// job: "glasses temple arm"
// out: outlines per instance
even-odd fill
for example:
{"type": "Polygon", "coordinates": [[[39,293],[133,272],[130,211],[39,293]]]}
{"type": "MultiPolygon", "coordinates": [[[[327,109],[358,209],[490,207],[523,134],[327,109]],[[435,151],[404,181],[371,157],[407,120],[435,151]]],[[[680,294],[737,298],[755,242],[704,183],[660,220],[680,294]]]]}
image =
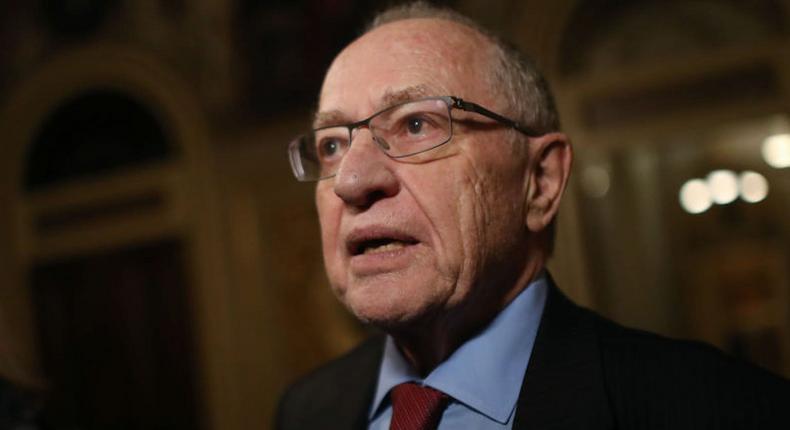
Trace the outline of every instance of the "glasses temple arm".
{"type": "Polygon", "coordinates": [[[489,118],[509,126],[522,133],[528,136],[533,137],[541,136],[544,133],[540,133],[528,127],[522,125],[517,122],[489,110],[475,103],[465,101],[459,98],[454,97],[452,98],[454,107],[466,111],[478,113],[489,118]]]}

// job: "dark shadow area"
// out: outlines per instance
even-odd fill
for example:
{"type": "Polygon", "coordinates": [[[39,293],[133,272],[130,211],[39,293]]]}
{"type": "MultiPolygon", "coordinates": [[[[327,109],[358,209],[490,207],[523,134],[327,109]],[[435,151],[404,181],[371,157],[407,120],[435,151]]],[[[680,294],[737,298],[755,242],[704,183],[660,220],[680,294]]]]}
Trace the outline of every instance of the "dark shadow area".
{"type": "Polygon", "coordinates": [[[195,429],[200,427],[196,399],[193,337],[181,243],[171,240],[35,266],[31,278],[44,371],[51,386],[44,406],[42,420],[46,428],[117,429],[195,429]]]}
{"type": "Polygon", "coordinates": [[[137,101],[116,91],[107,89],[97,89],[76,96],[64,102],[44,120],[29,150],[25,180],[25,191],[32,191],[48,185],[106,172],[123,167],[133,167],[168,158],[172,156],[166,132],[160,121],[152,112],[137,101]]]}

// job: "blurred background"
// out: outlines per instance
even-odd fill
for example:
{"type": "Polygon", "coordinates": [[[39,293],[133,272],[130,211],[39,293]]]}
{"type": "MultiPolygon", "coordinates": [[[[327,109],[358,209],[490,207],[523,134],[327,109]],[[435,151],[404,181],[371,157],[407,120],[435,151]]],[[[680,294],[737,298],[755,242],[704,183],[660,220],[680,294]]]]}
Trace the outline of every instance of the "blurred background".
{"type": "MultiPolygon", "coordinates": [[[[268,429],[280,391],[297,376],[354,345],[368,333],[334,302],[323,273],[312,185],[297,183],[290,174],[285,149],[290,138],[307,127],[325,67],[385,3],[359,0],[5,0],[0,2],[0,429],[35,420],[54,429],[268,429]]],[[[577,155],[572,184],[561,212],[558,247],[551,269],[561,288],[576,300],[622,323],[676,337],[699,339],[790,377],[790,130],[790,0],[444,0],[534,55],[554,87],[566,131],[573,137],[577,155]]]]}

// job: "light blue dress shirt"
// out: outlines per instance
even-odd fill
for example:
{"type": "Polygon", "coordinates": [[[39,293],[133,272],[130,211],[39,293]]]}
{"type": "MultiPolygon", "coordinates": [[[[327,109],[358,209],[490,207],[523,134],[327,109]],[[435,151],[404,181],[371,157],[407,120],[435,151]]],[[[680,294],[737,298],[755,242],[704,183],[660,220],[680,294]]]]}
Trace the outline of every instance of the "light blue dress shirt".
{"type": "Polygon", "coordinates": [[[392,413],[392,406],[388,395],[391,389],[400,383],[412,381],[435,388],[449,395],[452,399],[442,416],[438,430],[457,429],[511,429],[516,405],[545,304],[548,286],[544,272],[527,286],[483,331],[460,346],[449,358],[434,369],[425,379],[421,379],[399,351],[391,337],[387,337],[376,389],[369,417],[369,430],[388,430],[392,413]]]}

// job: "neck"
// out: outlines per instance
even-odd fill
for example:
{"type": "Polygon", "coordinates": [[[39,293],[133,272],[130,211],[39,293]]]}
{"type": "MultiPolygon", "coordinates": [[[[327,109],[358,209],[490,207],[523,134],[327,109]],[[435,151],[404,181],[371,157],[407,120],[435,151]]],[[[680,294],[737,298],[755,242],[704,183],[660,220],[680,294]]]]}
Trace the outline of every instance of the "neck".
{"type": "Polygon", "coordinates": [[[403,355],[421,377],[425,377],[464,343],[484,328],[528,286],[539,274],[544,266],[544,258],[535,258],[527,263],[515,281],[511,283],[511,287],[494,294],[475,295],[452,311],[436,314],[406,328],[391,330],[390,334],[403,355]]]}

